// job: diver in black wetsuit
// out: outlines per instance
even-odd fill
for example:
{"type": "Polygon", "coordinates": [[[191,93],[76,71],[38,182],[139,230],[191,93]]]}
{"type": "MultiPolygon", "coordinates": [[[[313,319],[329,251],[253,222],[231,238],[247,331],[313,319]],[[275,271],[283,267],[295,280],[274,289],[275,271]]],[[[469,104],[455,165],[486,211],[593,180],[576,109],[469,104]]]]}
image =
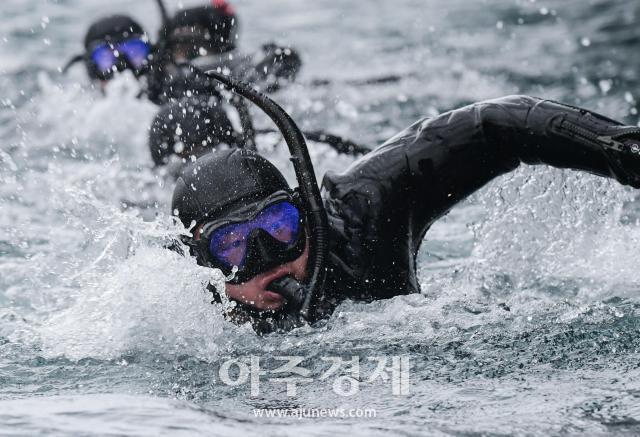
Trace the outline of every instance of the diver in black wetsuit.
{"type": "MultiPolygon", "coordinates": [[[[193,87],[192,72],[188,67],[192,66],[202,71],[216,69],[225,70],[235,77],[251,83],[268,92],[278,91],[285,83],[294,81],[302,65],[301,58],[295,49],[270,42],[262,45],[261,52],[254,56],[243,53],[237,48],[238,30],[238,19],[233,6],[223,0],[213,0],[210,5],[199,6],[180,10],[166,24],[162,41],[165,59],[161,60],[163,70],[161,83],[152,84],[149,98],[162,100],[162,93],[168,93],[172,96],[180,93],[180,87],[184,85],[184,76],[190,79],[189,87],[193,87]]],[[[200,75],[196,79],[207,79],[200,75]]]]}
{"type": "Polygon", "coordinates": [[[213,0],[210,5],[189,8],[178,11],[172,18],[164,17],[159,39],[156,44],[152,44],[143,28],[131,17],[119,14],[101,18],[90,26],[85,36],[84,53],[73,57],[65,67],[65,72],[77,62],[84,62],[90,80],[99,82],[102,88],[119,72],[131,70],[141,83],[142,91],[151,101],[159,105],[196,94],[211,95],[211,82],[202,74],[203,70],[220,68],[230,71],[236,76],[260,86],[268,92],[276,91],[285,84],[294,80],[302,65],[301,59],[295,49],[271,43],[264,44],[260,54],[255,56],[240,53],[236,45],[238,37],[238,18],[233,7],[224,0],[213,0]]]}
{"type": "Polygon", "coordinates": [[[210,5],[192,7],[178,11],[171,19],[167,19],[161,33],[162,37],[157,49],[157,60],[152,64],[147,95],[151,101],[164,105],[153,121],[149,137],[149,147],[156,166],[166,165],[169,161],[178,162],[175,158],[196,158],[222,143],[235,147],[242,147],[255,150],[255,133],[250,112],[242,99],[232,95],[228,102],[235,110],[240,122],[239,131],[235,130],[224,109],[227,103],[215,88],[213,81],[204,74],[204,70],[214,69],[225,70],[270,92],[278,90],[283,84],[294,80],[302,64],[299,56],[294,49],[278,46],[273,43],[263,45],[260,61],[254,62],[253,57],[239,52],[236,45],[238,37],[238,19],[232,6],[224,0],[213,0],[210,5]]]}
{"type": "Polygon", "coordinates": [[[417,122],[353,164],[344,173],[326,173],[322,183],[322,196],[328,219],[328,241],[316,242],[315,247],[329,246],[323,270],[327,274],[322,294],[316,299],[311,311],[301,312],[297,294],[287,291],[286,282],[308,282],[310,244],[315,236],[317,205],[312,215],[298,190],[292,191],[280,173],[265,159],[249,151],[237,150],[212,153],[183,171],[173,194],[172,210],[193,235],[184,240],[200,265],[218,268],[231,278],[227,283],[225,296],[217,296],[224,302],[228,297],[237,304],[226,313],[238,322],[250,321],[258,333],[289,329],[305,322],[314,322],[330,314],[337,304],[344,299],[369,300],[420,292],[416,271],[416,254],[429,227],[459,202],[494,178],[517,168],[520,163],[548,165],[585,171],[640,189],[640,130],[586,110],[528,96],[509,96],[468,106],[417,122]]]}
{"type": "MultiPolygon", "coordinates": [[[[222,143],[235,147],[239,146],[253,148],[254,138],[251,117],[246,104],[239,98],[226,99],[214,88],[214,84],[198,70],[187,66],[188,75],[179,80],[174,78],[169,90],[174,94],[168,94],[160,88],[161,98],[155,99],[156,104],[166,102],[159,111],[150,129],[149,142],[155,166],[165,165],[172,155],[187,158],[201,153],[222,143]],[[226,111],[225,107],[233,107],[240,118],[240,131],[234,129],[226,111]]],[[[145,31],[136,21],[125,15],[113,15],[96,21],[89,28],[85,37],[85,53],[74,57],[65,68],[65,72],[73,64],[82,61],[86,67],[88,76],[104,92],[108,82],[121,72],[131,70],[145,88],[149,78],[160,69],[154,66],[154,56],[158,56],[158,49],[151,44],[145,31]]]]}
{"type": "MultiPolygon", "coordinates": [[[[159,0],[159,4],[163,17],[163,27],[157,44],[151,44],[145,31],[134,19],[125,15],[115,15],[99,19],[90,26],[85,37],[85,53],[76,56],[65,66],[65,72],[77,62],[84,62],[89,77],[104,92],[107,84],[117,73],[130,70],[141,83],[142,91],[152,102],[162,106],[150,128],[149,145],[154,164],[160,167],[179,158],[185,162],[223,144],[233,147],[255,148],[255,133],[250,113],[243,100],[234,96],[227,99],[216,88],[214,82],[204,74],[203,69],[224,69],[271,92],[294,80],[301,66],[300,57],[294,49],[270,43],[263,45],[261,54],[255,58],[239,52],[236,46],[238,35],[238,19],[232,6],[224,0],[213,0],[210,5],[194,7],[178,11],[172,18],[168,18],[163,2],[159,0]],[[240,125],[234,128],[227,112],[230,107],[236,112],[240,125]]],[[[360,154],[367,151],[353,143],[323,132],[308,132],[310,138],[326,143],[342,153],[360,154]]]]}

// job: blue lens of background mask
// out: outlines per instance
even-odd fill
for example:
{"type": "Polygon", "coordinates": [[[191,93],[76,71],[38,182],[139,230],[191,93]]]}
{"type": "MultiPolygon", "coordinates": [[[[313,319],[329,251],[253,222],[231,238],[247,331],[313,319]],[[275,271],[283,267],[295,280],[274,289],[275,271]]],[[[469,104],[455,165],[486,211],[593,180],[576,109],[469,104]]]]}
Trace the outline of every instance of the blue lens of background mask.
{"type": "Polygon", "coordinates": [[[113,67],[117,62],[117,58],[112,48],[105,44],[106,45],[101,45],[95,48],[92,53],[91,56],[93,62],[97,68],[101,73],[106,73],[112,71],[113,67]]]}
{"type": "Polygon", "coordinates": [[[113,71],[114,66],[117,65],[119,57],[124,57],[128,62],[129,66],[136,70],[142,68],[150,55],[151,49],[150,45],[145,41],[138,39],[132,39],[112,46],[107,44],[100,45],[93,50],[91,57],[99,72],[106,73],[113,71]]]}
{"type": "Polygon", "coordinates": [[[143,67],[149,56],[151,50],[149,44],[144,41],[138,39],[126,41],[117,45],[117,49],[120,53],[121,56],[125,56],[131,66],[135,69],[139,69],[143,67]]]}
{"type": "Polygon", "coordinates": [[[248,239],[252,231],[259,229],[266,231],[271,237],[285,244],[292,244],[298,239],[300,224],[300,214],[297,208],[291,203],[284,201],[270,206],[261,211],[255,218],[246,222],[226,225],[215,231],[210,240],[209,248],[211,255],[229,269],[233,266],[243,267],[246,260],[248,239]]]}

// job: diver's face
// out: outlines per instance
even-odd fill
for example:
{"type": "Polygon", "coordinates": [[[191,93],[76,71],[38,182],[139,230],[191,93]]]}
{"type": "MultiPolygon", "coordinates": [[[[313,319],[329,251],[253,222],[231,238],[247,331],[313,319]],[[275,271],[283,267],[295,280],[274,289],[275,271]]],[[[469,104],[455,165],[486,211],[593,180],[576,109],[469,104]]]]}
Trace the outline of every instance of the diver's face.
{"type": "Polygon", "coordinates": [[[279,294],[269,290],[268,286],[272,281],[285,276],[290,275],[301,281],[305,280],[305,275],[308,258],[308,243],[302,255],[296,259],[288,263],[276,267],[266,272],[259,274],[248,281],[240,284],[226,283],[226,294],[230,298],[251,306],[259,310],[279,310],[285,304],[285,299],[279,294]]]}
{"type": "Polygon", "coordinates": [[[201,47],[199,47],[193,43],[181,43],[173,45],[172,56],[175,62],[186,62],[194,59],[200,56],[206,56],[207,53],[205,49],[201,47]]]}
{"type": "MultiPolygon", "coordinates": [[[[285,302],[285,300],[283,296],[268,289],[268,285],[273,281],[282,277],[290,275],[300,282],[305,279],[309,250],[309,244],[307,239],[304,251],[301,256],[294,260],[257,275],[248,281],[238,284],[226,283],[225,287],[227,296],[232,299],[253,307],[259,310],[270,310],[275,311],[281,309],[285,302]]],[[[200,239],[201,227],[195,233],[196,240],[200,239]]]]}

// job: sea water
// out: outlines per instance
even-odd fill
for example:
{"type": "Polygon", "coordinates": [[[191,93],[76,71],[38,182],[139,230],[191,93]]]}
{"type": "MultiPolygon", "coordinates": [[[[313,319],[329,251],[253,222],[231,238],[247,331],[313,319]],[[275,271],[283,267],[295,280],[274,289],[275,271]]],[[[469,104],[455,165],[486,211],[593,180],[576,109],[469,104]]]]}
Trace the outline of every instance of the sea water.
{"type": "MultiPolygon", "coordinates": [[[[346,302],[321,326],[262,337],[224,320],[205,288],[216,274],[164,247],[185,230],[173,223],[169,208],[173,179],[152,168],[147,143],[148,127],[158,108],[137,96],[137,82],[125,73],[109,85],[104,96],[89,83],[81,64],[61,76],[60,67],[82,48],[83,35],[91,20],[112,13],[131,13],[155,39],[160,19],[153,0],[2,0],[0,34],[0,435],[462,435],[549,434],[630,435],[640,433],[640,272],[637,268],[640,208],[635,191],[605,179],[566,170],[522,166],[514,173],[498,178],[455,209],[431,229],[418,257],[422,293],[370,303],[346,302]],[[324,409],[327,417],[302,417],[324,409]]],[[[373,148],[416,120],[476,101],[522,92],[586,107],[633,125],[638,124],[640,11],[638,2],[606,0],[377,0],[342,2],[323,0],[237,0],[242,50],[251,53],[270,40],[291,45],[300,51],[304,64],[298,83],[274,95],[304,129],[324,129],[373,148]],[[400,80],[366,86],[358,82],[390,74],[400,80]]],[[[310,144],[317,174],[346,168],[353,158],[341,157],[320,144],[310,144]]],[[[276,136],[261,136],[258,148],[294,182],[286,151],[276,136]]],[[[200,3],[167,1],[171,10],[200,3]]],[[[270,127],[266,118],[254,110],[258,126],[270,127]]]]}

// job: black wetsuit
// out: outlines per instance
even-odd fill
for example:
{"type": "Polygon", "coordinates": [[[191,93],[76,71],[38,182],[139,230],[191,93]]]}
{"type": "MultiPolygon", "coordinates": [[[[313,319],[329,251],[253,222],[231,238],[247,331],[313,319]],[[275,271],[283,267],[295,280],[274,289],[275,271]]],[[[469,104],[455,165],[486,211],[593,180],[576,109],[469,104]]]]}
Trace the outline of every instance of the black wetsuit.
{"type": "Polygon", "coordinates": [[[228,70],[232,76],[260,87],[267,92],[274,92],[280,89],[283,85],[294,81],[302,65],[299,55],[294,49],[281,47],[272,43],[263,45],[262,50],[263,57],[257,62],[251,56],[239,53],[235,51],[194,59],[190,61],[175,64],[171,61],[161,66],[156,65],[150,76],[147,93],[150,100],[158,105],[187,96],[198,95],[210,95],[218,84],[202,74],[207,70],[214,69],[228,70]]]}
{"type": "Polygon", "coordinates": [[[231,52],[192,59],[191,63],[203,71],[214,69],[229,70],[231,77],[259,86],[264,92],[274,92],[280,89],[283,85],[293,82],[297,76],[302,66],[302,62],[298,53],[294,48],[281,46],[272,42],[261,45],[261,52],[255,56],[241,53],[237,50],[231,52]]]}
{"type": "MultiPolygon", "coordinates": [[[[217,88],[218,83],[207,76],[204,72],[211,69],[230,70],[234,76],[259,86],[268,92],[278,91],[283,84],[293,81],[301,66],[300,58],[295,50],[266,43],[262,48],[264,57],[255,65],[251,56],[237,54],[236,51],[200,58],[178,64],[170,63],[164,66],[154,66],[148,77],[147,96],[152,102],[162,106],[151,128],[150,147],[152,156],[156,165],[164,165],[173,153],[174,138],[178,120],[164,117],[173,113],[178,113],[184,134],[200,141],[200,137],[213,137],[213,141],[205,141],[214,144],[225,142],[229,145],[255,149],[255,133],[251,114],[245,100],[239,96],[233,95],[228,102],[221,96],[217,88]],[[217,112],[216,120],[207,130],[200,126],[202,121],[189,108],[209,106],[207,113],[217,112]],[[241,124],[241,132],[235,132],[223,108],[228,104],[236,110],[241,124]],[[214,135],[216,130],[229,131],[230,135],[214,135]],[[239,141],[228,141],[230,136],[236,137],[239,141]]],[[[201,147],[201,152],[205,152],[211,147],[201,147]]],[[[190,143],[182,137],[181,142],[190,143]]]]}
{"type": "MultiPolygon", "coordinates": [[[[582,170],[602,176],[611,177],[624,184],[640,187],[640,157],[604,148],[599,136],[625,137],[630,135],[640,139],[640,129],[622,125],[615,121],[581,109],[526,96],[511,96],[472,105],[417,122],[350,166],[345,172],[325,174],[322,186],[330,227],[330,248],[326,302],[316,315],[316,320],[326,316],[344,299],[365,300],[382,299],[421,291],[416,274],[416,254],[429,227],[458,203],[496,177],[516,169],[521,162],[582,170]]],[[[295,325],[295,317],[280,315],[265,324],[259,322],[257,331],[263,332],[275,329],[287,329],[295,325]]]]}

